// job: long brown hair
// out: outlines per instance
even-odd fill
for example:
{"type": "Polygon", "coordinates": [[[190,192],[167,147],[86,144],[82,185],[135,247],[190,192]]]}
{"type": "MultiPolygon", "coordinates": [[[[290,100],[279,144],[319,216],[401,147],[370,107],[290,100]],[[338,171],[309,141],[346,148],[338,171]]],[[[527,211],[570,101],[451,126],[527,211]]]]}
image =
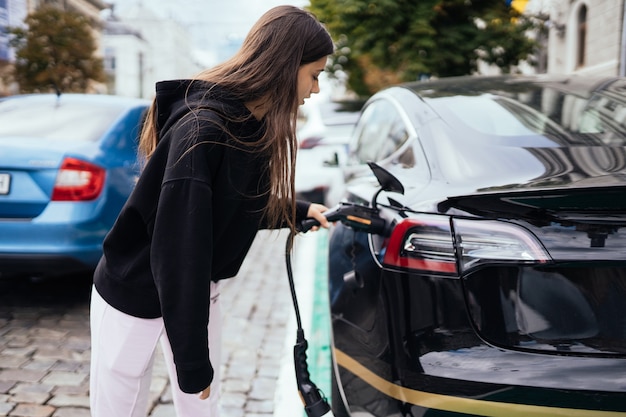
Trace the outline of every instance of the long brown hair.
{"type": "MultiPolygon", "coordinates": [[[[262,100],[268,110],[264,118],[266,130],[257,150],[269,153],[269,166],[270,186],[268,203],[264,214],[269,224],[276,225],[286,221],[290,228],[294,229],[295,212],[294,187],[295,164],[297,144],[295,130],[298,106],[297,87],[297,73],[301,65],[316,61],[333,53],[333,42],[326,28],[309,12],[293,6],[278,6],[269,10],[254,24],[237,53],[230,59],[197,75],[196,79],[215,83],[243,102],[262,100]]],[[[140,151],[148,158],[154,150],[158,141],[154,102],[145,121],[139,145],[140,151]]]]}

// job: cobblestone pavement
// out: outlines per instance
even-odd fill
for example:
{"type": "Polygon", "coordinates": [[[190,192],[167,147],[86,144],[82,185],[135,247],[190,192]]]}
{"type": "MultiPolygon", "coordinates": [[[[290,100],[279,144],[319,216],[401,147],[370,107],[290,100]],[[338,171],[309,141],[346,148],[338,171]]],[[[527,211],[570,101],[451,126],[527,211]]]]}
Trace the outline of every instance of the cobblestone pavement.
{"type": "MultiPolygon", "coordinates": [[[[89,417],[88,386],[90,351],[88,302],[90,283],[65,280],[32,282],[0,281],[0,416],[21,417],[89,417]]],[[[222,282],[221,293],[223,316],[222,417],[265,417],[275,415],[275,393],[284,360],[291,362],[291,351],[287,351],[286,339],[293,329],[287,328],[294,313],[287,282],[284,255],[286,232],[262,232],[258,236],[237,277],[222,282]]],[[[167,376],[160,354],[155,365],[151,390],[150,417],[175,417],[167,376]]],[[[301,409],[292,414],[300,416],[301,409]]]]}

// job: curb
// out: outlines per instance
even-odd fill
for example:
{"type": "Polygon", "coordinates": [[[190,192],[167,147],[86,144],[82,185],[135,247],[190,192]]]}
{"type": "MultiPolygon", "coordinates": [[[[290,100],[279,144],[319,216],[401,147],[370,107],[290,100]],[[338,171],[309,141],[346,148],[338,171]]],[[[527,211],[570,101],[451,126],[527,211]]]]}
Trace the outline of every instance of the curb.
{"type": "MultiPolygon", "coordinates": [[[[311,379],[326,397],[330,395],[330,345],[326,274],[327,268],[326,257],[328,237],[328,231],[321,230],[317,232],[296,236],[292,258],[292,264],[296,291],[303,329],[308,342],[307,357],[311,379]]],[[[297,327],[294,310],[288,322],[284,347],[285,357],[282,363],[276,388],[275,397],[274,417],[291,417],[299,415],[305,416],[304,408],[297,390],[294,370],[293,355],[293,347],[296,341],[296,333],[297,327]],[[302,414],[297,414],[299,409],[302,414]]]]}

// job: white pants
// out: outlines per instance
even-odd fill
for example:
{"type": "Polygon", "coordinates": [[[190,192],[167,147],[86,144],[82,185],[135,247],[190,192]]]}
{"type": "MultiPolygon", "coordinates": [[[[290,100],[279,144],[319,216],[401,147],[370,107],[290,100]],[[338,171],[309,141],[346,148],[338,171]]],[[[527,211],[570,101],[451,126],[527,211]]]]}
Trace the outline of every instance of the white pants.
{"type": "Polygon", "coordinates": [[[187,394],[182,392],[178,386],[171,348],[165,333],[163,319],[144,319],[131,316],[117,310],[104,301],[94,287],[92,291],[90,319],[91,337],[90,404],[92,417],[146,417],[152,371],[157,344],[160,340],[169,374],[174,406],[178,417],[219,417],[221,337],[221,313],[219,303],[219,289],[217,283],[211,283],[211,294],[210,317],[208,329],[209,339],[210,359],[214,369],[214,377],[211,387],[210,397],[206,400],[200,400],[197,394],[187,394]]]}

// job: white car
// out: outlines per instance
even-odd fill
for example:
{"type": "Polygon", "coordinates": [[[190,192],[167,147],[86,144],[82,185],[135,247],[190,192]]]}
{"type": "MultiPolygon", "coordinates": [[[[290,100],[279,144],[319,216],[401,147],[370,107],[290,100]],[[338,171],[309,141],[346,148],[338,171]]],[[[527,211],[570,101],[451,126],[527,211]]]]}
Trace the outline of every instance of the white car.
{"type": "Polygon", "coordinates": [[[338,203],[343,193],[343,174],[340,168],[346,160],[349,141],[363,103],[355,100],[335,101],[327,97],[322,96],[310,99],[300,107],[297,134],[299,145],[296,168],[295,187],[298,198],[318,203],[325,204],[330,207],[338,203]]]}

